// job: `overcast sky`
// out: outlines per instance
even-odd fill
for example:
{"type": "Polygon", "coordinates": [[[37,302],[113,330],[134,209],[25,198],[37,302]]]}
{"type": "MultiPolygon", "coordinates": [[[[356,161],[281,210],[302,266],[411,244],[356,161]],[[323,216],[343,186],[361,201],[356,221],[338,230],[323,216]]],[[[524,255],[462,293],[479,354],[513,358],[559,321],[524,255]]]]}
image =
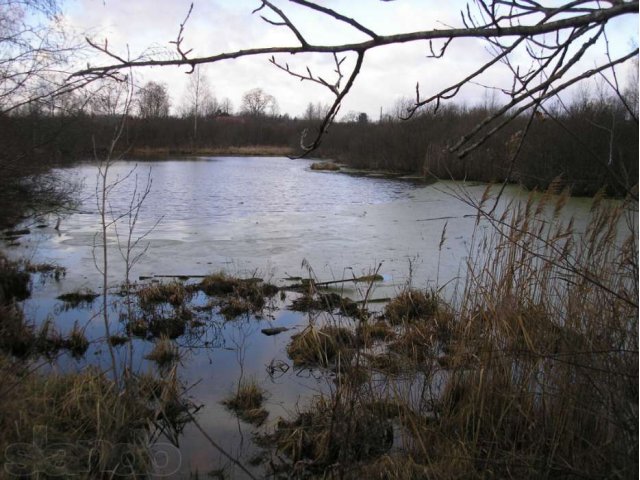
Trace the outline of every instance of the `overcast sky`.
{"type": "MultiPolygon", "coordinates": [[[[367,53],[363,69],[341,110],[341,116],[351,111],[364,112],[376,120],[381,108],[388,112],[401,97],[412,97],[418,81],[425,96],[462,78],[490,56],[482,40],[456,40],[442,59],[428,59],[428,42],[383,47],[367,53]]],[[[108,39],[109,47],[125,56],[128,47],[132,57],[151,52],[164,59],[176,55],[169,41],[175,40],[179,26],[189,9],[190,0],[67,0],[62,6],[66,20],[72,27],[99,42],[108,39]]],[[[184,34],[184,50],[193,49],[191,55],[209,55],[237,49],[262,46],[294,46],[299,44],[287,28],[271,26],[250,12],[260,4],[257,0],[194,0],[194,9],[184,34]]],[[[329,103],[333,97],[323,86],[297,80],[269,64],[266,56],[228,61],[203,67],[216,98],[228,97],[237,110],[243,93],[255,87],[261,87],[277,99],[281,113],[301,116],[309,102],[329,103]]],[[[461,25],[460,10],[465,8],[466,0],[397,0],[389,3],[376,0],[317,1],[355,19],[380,35],[461,25]]],[[[311,43],[339,44],[368,38],[340,23],[291,4],[278,2],[311,43]]],[[[182,102],[188,78],[188,68],[158,67],[136,71],[136,82],[141,85],[150,80],[167,83],[174,108],[182,102]]],[[[612,22],[608,30],[610,44],[616,52],[626,51],[638,42],[638,15],[630,15],[623,19],[612,22]]],[[[333,61],[330,55],[307,54],[294,56],[281,55],[276,58],[303,72],[308,65],[314,74],[332,79],[333,61]]],[[[504,67],[500,66],[481,78],[483,84],[507,88],[510,84],[504,67]]],[[[470,86],[461,92],[459,99],[471,104],[481,102],[486,98],[486,90],[479,86],[470,86]]],[[[604,45],[600,46],[584,63],[591,67],[604,58],[604,45]]],[[[108,58],[90,58],[91,65],[111,63],[108,58]]],[[[351,56],[346,62],[347,70],[353,63],[351,56]]]]}

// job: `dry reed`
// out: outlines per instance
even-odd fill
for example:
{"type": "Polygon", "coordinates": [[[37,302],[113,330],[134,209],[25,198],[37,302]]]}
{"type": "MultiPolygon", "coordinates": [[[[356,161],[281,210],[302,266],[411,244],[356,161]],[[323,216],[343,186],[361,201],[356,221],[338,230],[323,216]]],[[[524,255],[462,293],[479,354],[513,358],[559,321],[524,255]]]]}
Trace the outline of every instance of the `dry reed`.
{"type": "MultiPolygon", "coordinates": [[[[397,335],[381,354],[365,353],[367,364],[376,373],[366,385],[341,383],[296,420],[280,423],[275,435],[279,450],[294,461],[291,472],[321,477],[410,479],[415,478],[636,478],[638,467],[638,248],[637,201],[608,201],[600,196],[595,197],[590,217],[581,229],[573,219],[564,220],[569,195],[547,193],[510,204],[501,216],[485,214],[480,204],[477,228],[461,291],[451,305],[429,293],[406,291],[390,303],[385,312],[397,335]],[[399,408],[392,451],[375,451],[365,464],[357,454],[346,460],[328,446],[328,438],[346,452],[355,452],[364,441],[356,436],[335,436],[337,425],[353,423],[354,405],[364,406],[384,397],[399,408]],[[487,223],[493,227],[487,236],[482,227],[487,223]]],[[[328,366],[328,359],[337,353],[336,342],[323,341],[319,330],[311,326],[294,338],[292,345],[304,343],[305,349],[288,348],[295,363],[300,351],[309,351],[315,365],[328,366]]],[[[358,358],[357,351],[363,344],[350,344],[351,357],[358,358]]]]}

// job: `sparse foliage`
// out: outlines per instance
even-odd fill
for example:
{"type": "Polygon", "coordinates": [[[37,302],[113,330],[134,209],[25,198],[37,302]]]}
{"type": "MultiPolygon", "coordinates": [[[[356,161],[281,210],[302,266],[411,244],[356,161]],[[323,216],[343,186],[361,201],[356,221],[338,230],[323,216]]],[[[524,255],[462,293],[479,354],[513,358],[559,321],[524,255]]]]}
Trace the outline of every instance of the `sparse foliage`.
{"type": "Polygon", "coordinates": [[[66,31],[59,17],[59,0],[0,0],[0,113],[7,113],[26,108],[30,111],[41,109],[45,104],[52,105],[55,99],[82,87],[91,82],[93,78],[69,78],[73,63],[81,49],[81,43],[66,31]],[[40,18],[39,22],[33,21],[40,18]]]}

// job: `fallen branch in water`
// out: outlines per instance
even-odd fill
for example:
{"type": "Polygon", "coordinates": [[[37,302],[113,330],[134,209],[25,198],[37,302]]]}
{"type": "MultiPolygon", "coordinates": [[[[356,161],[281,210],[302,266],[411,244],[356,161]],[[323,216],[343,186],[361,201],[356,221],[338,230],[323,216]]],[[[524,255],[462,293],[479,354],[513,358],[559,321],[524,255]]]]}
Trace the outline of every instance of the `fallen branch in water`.
{"type": "Polygon", "coordinates": [[[307,280],[303,278],[303,284],[308,282],[312,284],[317,287],[321,287],[336,284],[352,282],[372,282],[383,281],[384,277],[380,275],[376,274],[377,275],[368,275],[346,279],[329,281],[321,282],[316,282],[311,279],[307,280]]]}
{"type": "Polygon", "coordinates": [[[139,276],[139,280],[149,280],[155,278],[177,278],[181,279],[198,278],[205,278],[209,275],[195,275],[191,274],[187,275],[181,274],[175,274],[173,275],[143,275],[139,276]]]}

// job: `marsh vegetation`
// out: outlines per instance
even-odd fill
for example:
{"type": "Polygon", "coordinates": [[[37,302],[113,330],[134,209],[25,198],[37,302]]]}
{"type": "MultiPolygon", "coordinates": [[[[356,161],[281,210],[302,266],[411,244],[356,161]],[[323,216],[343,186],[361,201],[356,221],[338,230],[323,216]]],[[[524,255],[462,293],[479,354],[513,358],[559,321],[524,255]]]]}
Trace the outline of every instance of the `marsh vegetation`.
{"type": "MultiPolygon", "coordinates": [[[[178,28],[174,52],[153,47],[118,52],[120,43],[86,38],[89,53],[74,41],[71,25],[81,26],[58,0],[0,0],[0,367],[0,471],[14,478],[150,478],[160,476],[231,478],[539,479],[636,478],[638,467],[638,42],[617,46],[629,16],[638,14],[638,0],[595,2],[480,1],[461,12],[462,25],[402,33],[390,23],[376,33],[375,14],[359,21],[312,2],[298,0],[294,17],[265,0],[254,11],[270,26],[293,33],[300,46],[268,47],[242,27],[232,37],[250,42],[236,50],[193,51],[193,3],[178,28]],[[362,69],[374,64],[371,50],[429,40],[431,62],[454,53],[460,41],[487,41],[489,56],[464,54],[462,81],[422,90],[416,82],[415,97],[369,112],[338,113],[362,69]],[[216,98],[204,72],[206,64],[265,55],[284,75],[331,90],[331,105],[309,102],[302,118],[281,114],[265,73],[243,96],[235,112],[229,98],[216,98]],[[182,105],[172,104],[169,86],[152,79],[141,85],[134,73],[138,68],[173,64],[190,68],[182,105]],[[335,36],[335,43],[315,45],[314,27],[295,26],[307,13],[335,36]],[[485,99],[453,103],[454,96],[483,87],[485,99]],[[325,72],[326,62],[301,66],[300,58],[319,59],[329,53],[334,72],[325,72]],[[356,44],[344,44],[335,22],[357,34],[356,44]],[[494,189],[470,182],[501,182],[494,189]],[[318,160],[277,158],[301,154],[318,160]]],[[[386,70],[409,73],[389,55],[386,70]]],[[[363,108],[374,108],[388,92],[379,91],[363,108]]]]}
{"type": "Polygon", "coordinates": [[[468,261],[466,280],[455,300],[442,299],[434,292],[407,288],[389,302],[377,318],[370,341],[360,341],[373,318],[357,320],[331,317],[324,326],[309,325],[302,333],[292,336],[287,352],[296,367],[320,369],[337,375],[329,392],[318,396],[293,418],[281,419],[262,440],[276,451],[269,464],[276,476],[283,471],[307,478],[484,478],[489,474],[498,478],[553,478],[608,477],[614,471],[622,478],[633,478],[637,469],[638,372],[637,327],[637,245],[634,231],[624,229],[625,216],[635,226],[633,203],[608,203],[599,197],[594,200],[591,218],[579,236],[570,223],[548,222],[559,213],[567,197],[545,194],[534,200],[534,195],[504,216],[490,238],[476,237],[476,256],[468,261]]]}
{"type": "MultiPolygon", "coordinates": [[[[110,335],[90,321],[102,312],[105,297],[73,283],[74,271],[53,275],[54,269],[2,259],[2,370],[8,380],[1,397],[3,407],[15,409],[23,422],[6,428],[2,445],[31,442],[31,427],[45,424],[64,443],[79,442],[101,452],[89,458],[83,452],[57,472],[78,472],[78,462],[89,462],[89,476],[106,470],[123,476],[157,471],[153,445],[167,441],[180,445],[179,455],[206,457],[196,468],[231,476],[323,478],[478,478],[487,477],[549,478],[608,477],[612,471],[626,479],[637,469],[637,203],[632,199],[612,200],[599,193],[576,218],[568,192],[521,193],[507,197],[498,214],[484,216],[496,200],[496,189],[470,195],[470,187],[457,190],[460,203],[469,202],[476,216],[456,215],[469,227],[462,267],[447,266],[447,249],[461,234],[452,216],[411,220],[434,247],[429,271],[434,279],[458,276],[458,280],[425,283],[414,260],[407,263],[410,275],[390,284],[386,267],[359,272],[352,268],[333,280],[303,261],[302,275],[279,277],[252,269],[241,275],[206,264],[187,268],[182,257],[175,275],[141,275],[145,280],[109,281],[106,300],[110,321],[110,335]],[[54,309],[28,321],[24,315],[51,292],[54,309]],[[32,368],[42,362],[67,371],[53,376],[32,368]],[[119,374],[114,378],[108,348],[112,348],[119,374]],[[119,442],[127,445],[116,454],[109,446],[119,442]],[[51,390],[53,401],[38,400],[51,390]],[[232,452],[245,442],[248,447],[236,454],[232,452]]],[[[370,223],[372,214],[349,217],[370,223]]],[[[296,274],[290,263],[281,269],[296,274]]],[[[270,228],[267,214],[259,218],[270,228]]]]}

